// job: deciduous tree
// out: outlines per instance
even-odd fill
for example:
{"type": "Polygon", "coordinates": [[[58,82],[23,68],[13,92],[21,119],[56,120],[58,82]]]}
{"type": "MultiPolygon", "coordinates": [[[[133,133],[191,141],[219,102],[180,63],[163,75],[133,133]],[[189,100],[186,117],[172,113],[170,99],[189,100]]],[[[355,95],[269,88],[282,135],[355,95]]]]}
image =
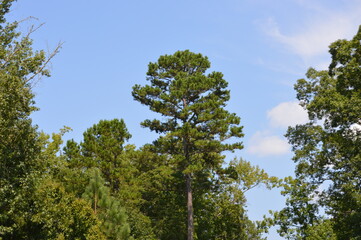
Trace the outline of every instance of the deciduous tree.
{"type": "Polygon", "coordinates": [[[0,2],[0,119],[0,226],[0,235],[9,234],[14,233],[15,229],[20,226],[15,217],[17,211],[29,209],[24,202],[29,196],[25,195],[24,189],[31,189],[34,185],[32,177],[42,171],[44,167],[42,163],[39,159],[40,149],[36,127],[32,125],[30,114],[36,110],[32,88],[34,82],[38,77],[49,76],[46,65],[58,50],[58,48],[48,57],[44,51],[33,51],[32,46],[31,34],[36,30],[36,27],[31,27],[29,32],[23,34],[17,31],[19,22],[7,23],[5,17],[9,10],[13,1],[11,0],[5,0],[0,2]]]}
{"type": "MultiPolygon", "coordinates": [[[[310,226],[320,224],[319,218],[314,217],[318,206],[323,206],[330,219],[326,220],[327,226],[331,226],[338,239],[360,239],[361,233],[361,152],[361,71],[361,27],[352,40],[339,40],[331,44],[329,49],[332,59],[328,71],[318,71],[312,68],[307,71],[307,79],[300,79],[295,86],[300,104],[307,110],[310,119],[309,123],[289,128],[287,135],[295,154],[293,159],[297,164],[295,173],[301,187],[294,186],[295,190],[287,191],[289,207],[293,207],[293,211],[283,215],[283,223],[287,225],[287,221],[298,226],[310,226]]],[[[300,234],[303,239],[308,239],[310,232],[308,228],[304,227],[300,234]]],[[[321,219],[321,225],[325,221],[321,219]]]]}
{"type": "Polygon", "coordinates": [[[123,119],[114,119],[112,120],[103,120],[89,128],[84,133],[84,139],[81,145],[82,154],[85,158],[87,168],[88,167],[96,167],[100,169],[104,175],[105,179],[109,183],[112,190],[119,190],[119,179],[121,175],[123,165],[121,156],[124,148],[124,144],[131,136],[127,129],[123,119]]]}

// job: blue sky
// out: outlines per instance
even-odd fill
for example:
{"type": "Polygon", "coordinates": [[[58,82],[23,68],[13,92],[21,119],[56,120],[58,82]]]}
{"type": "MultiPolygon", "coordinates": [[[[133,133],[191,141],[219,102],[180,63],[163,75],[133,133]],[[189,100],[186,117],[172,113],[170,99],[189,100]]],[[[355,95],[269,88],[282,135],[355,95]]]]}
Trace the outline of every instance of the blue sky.
{"type": "MultiPolygon", "coordinates": [[[[19,0],[13,7],[9,19],[24,19],[32,15],[38,19],[22,23],[21,30],[26,31],[31,24],[46,24],[32,35],[35,48],[51,51],[60,42],[65,42],[60,52],[53,60],[51,66],[52,77],[40,81],[35,88],[37,105],[41,110],[32,115],[34,122],[47,133],[56,132],[65,125],[74,129],[64,138],[80,141],[85,130],[102,119],[123,118],[133,136],[130,142],[138,147],[155,139],[156,135],[140,127],[139,123],[144,119],[158,117],[131,97],[132,86],[136,84],[146,84],[145,75],[148,63],[157,60],[159,56],[187,49],[208,56],[212,64],[211,71],[221,71],[229,84],[231,98],[227,108],[242,118],[245,135],[243,140],[245,149],[234,154],[227,154],[228,161],[237,155],[265,169],[269,174],[281,177],[293,174],[292,154],[284,136],[287,126],[305,122],[308,115],[297,105],[293,84],[304,75],[308,68],[324,69],[329,65],[328,45],[337,39],[350,38],[355,34],[361,21],[361,2],[356,0],[226,0],[185,0],[181,1],[169,0],[97,1],[91,0],[63,1],[35,0],[31,1],[19,0]]],[[[283,206],[283,200],[277,190],[271,191],[259,187],[248,194],[249,215],[253,219],[259,219],[270,209],[277,210],[283,206]]],[[[275,233],[271,233],[268,239],[281,239],[275,233]]]]}

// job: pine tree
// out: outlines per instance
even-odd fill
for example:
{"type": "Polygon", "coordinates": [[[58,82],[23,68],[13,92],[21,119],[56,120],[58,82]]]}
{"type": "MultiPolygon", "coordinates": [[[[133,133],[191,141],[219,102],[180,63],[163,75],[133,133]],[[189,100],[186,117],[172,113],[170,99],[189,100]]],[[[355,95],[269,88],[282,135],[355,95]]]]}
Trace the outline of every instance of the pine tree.
{"type": "Polygon", "coordinates": [[[219,72],[206,73],[210,66],[208,59],[200,54],[196,54],[187,50],[179,51],[172,55],[161,56],[156,63],[150,63],[148,67],[147,79],[151,84],[145,86],[135,85],[132,92],[134,99],[149,107],[153,111],[161,114],[163,120],[145,120],[141,125],[163,135],[154,142],[158,152],[168,154],[175,160],[179,173],[183,176],[186,187],[187,210],[188,240],[194,239],[193,192],[193,187],[208,182],[211,172],[220,169],[224,157],[221,153],[227,150],[242,149],[242,144],[238,142],[232,143],[224,143],[227,139],[234,137],[238,138],[243,136],[239,117],[225,110],[226,103],[230,97],[230,91],[226,89],[228,84],[223,78],[223,74],[219,72]]]}
{"type": "Polygon", "coordinates": [[[102,222],[102,230],[108,239],[117,240],[123,240],[129,238],[130,228],[127,222],[127,216],[123,207],[121,207],[120,202],[110,195],[110,191],[108,187],[105,186],[105,180],[102,178],[100,169],[95,168],[90,171],[92,171],[90,180],[88,186],[87,186],[83,195],[83,198],[89,201],[91,205],[94,212],[102,222]]]}

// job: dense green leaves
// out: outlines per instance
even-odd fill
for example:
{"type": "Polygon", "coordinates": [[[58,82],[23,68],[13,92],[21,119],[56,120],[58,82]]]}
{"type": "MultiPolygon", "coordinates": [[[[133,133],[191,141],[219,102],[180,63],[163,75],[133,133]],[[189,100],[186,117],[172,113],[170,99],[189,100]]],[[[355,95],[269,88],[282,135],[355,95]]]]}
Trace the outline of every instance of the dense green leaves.
{"type": "Polygon", "coordinates": [[[257,166],[253,166],[247,161],[240,159],[234,159],[225,170],[223,174],[218,176],[218,180],[213,190],[204,194],[201,199],[196,199],[196,214],[199,218],[197,222],[197,233],[198,239],[214,239],[218,240],[225,239],[237,239],[241,240],[252,239],[262,239],[261,234],[262,230],[253,222],[247,217],[246,200],[245,193],[251,189],[263,185],[270,189],[278,184],[279,180],[275,177],[271,177],[257,166]]]}
{"type": "Polygon", "coordinates": [[[33,175],[42,169],[41,162],[38,161],[38,155],[40,152],[40,147],[38,143],[38,134],[35,127],[31,124],[30,114],[35,110],[33,98],[34,96],[31,90],[31,81],[34,75],[40,76],[48,74],[44,69],[46,58],[43,52],[33,52],[31,48],[31,41],[28,36],[21,38],[20,33],[16,32],[17,23],[6,24],[4,15],[8,12],[12,1],[2,1],[0,15],[0,114],[0,210],[0,237],[4,234],[11,234],[17,226],[17,220],[12,217],[15,212],[23,207],[26,208],[23,190],[27,188],[31,191],[34,186],[29,179],[33,175]]]}
{"type": "MultiPolygon", "coordinates": [[[[98,222],[96,217],[91,210],[90,206],[83,200],[75,198],[71,194],[67,194],[61,184],[53,181],[50,179],[44,179],[34,193],[33,198],[34,198],[33,207],[35,211],[34,215],[31,216],[32,226],[34,230],[31,234],[34,239],[87,239],[87,236],[97,237],[100,239],[105,239],[100,229],[100,225],[98,222]]],[[[18,236],[18,239],[28,238],[29,232],[24,231],[22,236],[18,236]]]]}
{"type": "Polygon", "coordinates": [[[87,130],[84,134],[84,142],[81,143],[81,150],[86,162],[84,166],[91,167],[99,167],[104,175],[106,180],[110,185],[112,189],[119,189],[119,181],[122,162],[121,154],[123,153],[124,144],[131,136],[127,131],[124,120],[114,119],[112,120],[102,120],[97,124],[87,130]]]}
{"type": "MultiPolygon", "coordinates": [[[[361,60],[361,28],[352,40],[339,40],[329,46],[332,60],[328,71],[317,71],[311,68],[307,73],[307,79],[300,79],[295,86],[300,103],[308,112],[310,123],[289,128],[287,135],[295,153],[293,160],[297,163],[296,172],[297,179],[290,182],[285,192],[288,197],[286,208],[277,214],[281,228],[281,233],[288,234],[291,224],[296,224],[296,234],[304,239],[316,239],[311,236],[318,230],[332,227],[337,239],[360,239],[361,233],[361,200],[361,155],[360,148],[361,140],[360,136],[361,102],[360,66],[361,60]],[[331,219],[325,220],[317,214],[321,205],[331,219]]],[[[331,234],[332,230],[328,229],[327,234],[331,234]]]]}
{"type": "Polygon", "coordinates": [[[152,239],[153,235],[149,218],[143,214],[140,210],[143,200],[141,196],[141,192],[144,183],[138,178],[140,174],[138,168],[140,163],[138,159],[143,155],[131,145],[123,145],[130,137],[123,120],[119,119],[103,120],[89,128],[84,133],[84,140],[79,144],[73,140],[69,140],[64,149],[65,158],[69,169],[66,173],[69,180],[66,181],[68,188],[89,201],[95,213],[99,207],[104,209],[97,216],[102,222],[103,229],[108,237],[113,236],[119,236],[114,239],[127,239],[130,235],[135,239],[152,239]],[[87,185],[83,184],[88,181],[87,185]]]}

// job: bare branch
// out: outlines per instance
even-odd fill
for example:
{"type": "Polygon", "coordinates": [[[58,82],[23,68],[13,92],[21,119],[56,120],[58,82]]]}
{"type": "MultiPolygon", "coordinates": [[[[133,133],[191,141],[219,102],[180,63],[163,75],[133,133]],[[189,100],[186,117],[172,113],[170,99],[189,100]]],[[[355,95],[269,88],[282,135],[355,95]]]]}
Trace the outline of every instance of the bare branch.
{"type": "MultiPolygon", "coordinates": [[[[63,42],[60,42],[56,47],[49,55],[45,61],[39,69],[25,81],[27,82],[25,83],[29,83],[37,76],[42,72],[43,72],[45,68],[49,63],[54,56],[58,53],[63,44],[63,42]]],[[[40,76],[39,79],[31,84],[32,86],[36,85],[36,83],[40,80],[40,76]]]]}
{"type": "Polygon", "coordinates": [[[35,17],[31,16],[28,17],[19,21],[17,21],[15,22],[19,24],[25,22],[26,21],[30,21],[28,20],[33,19],[39,21],[39,19],[35,17]]]}

